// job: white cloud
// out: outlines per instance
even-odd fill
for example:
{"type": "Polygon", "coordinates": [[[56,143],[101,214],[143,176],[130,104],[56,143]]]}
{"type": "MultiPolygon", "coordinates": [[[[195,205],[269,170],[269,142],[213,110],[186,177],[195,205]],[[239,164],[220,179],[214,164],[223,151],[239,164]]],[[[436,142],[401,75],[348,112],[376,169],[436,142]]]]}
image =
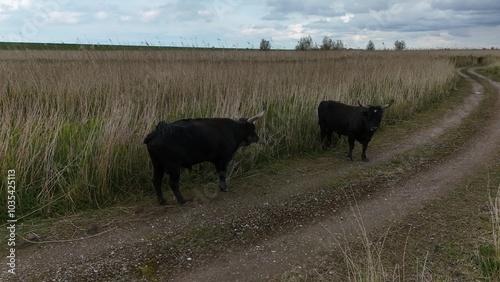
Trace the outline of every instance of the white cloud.
{"type": "Polygon", "coordinates": [[[97,11],[99,12],[95,13],[95,17],[100,20],[103,20],[107,18],[108,17],[108,13],[104,11],[97,11]]]}
{"type": "Polygon", "coordinates": [[[300,23],[296,24],[292,24],[288,25],[286,30],[283,32],[285,32],[284,35],[285,38],[292,39],[296,40],[306,36],[311,35],[306,33],[306,28],[305,30],[304,25],[306,24],[300,23]]]}
{"type": "Polygon", "coordinates": [[[32,5],[32,1],[30,0],[0,0],[0,13],[4,10],[14,11],[17,10],[21,8],[26,9],[31,7],[32,5]]]}
{"type": "Polygon", "coordinates": [[[344,23],[348,23],[351,19],[351,18],[355,17],[355,15],[351,13],[346,13],[345,15],[340,17],[340,18],[344,23]]]}
{"type": "Polygon", "coordinates": [[[122,15],[124,16],[120,16],[120,20],[126,22],[133,20],[131,19],[133,18],[129,15],[122,15]]]}
{"type": "Polygon", "coordinates": [[[368,39],[366,35],[356,34],[358,35],[351,35],[347,37],[351,41],[353,41],[359,43],[368,42],[369,39],[368,39]]]}
{"type": "Polygon", "coordinates": [[[146,21],[151,21],[157,18],[160,13],[158,10],[150,9],[148,10],[144,10],[139,12],[139,13],[141,20],[146,21]]]}
{"type": "Polygon", "coordinates": [[[237,35],[238,33],[245,36],[263,36],[267,37],[276,32],[276,30],[270,27],[264,27],[260,28],[252,27],[248,27],[244,28],[235,32],[237,35]]]}
{"type": "Polygon", "coordinates": [[[61,11],[52,11],[47,14],[48,16],[48,20],[47,22],[51,23],[74,24],[78,23],[83,15],[84,14],[79,12],[61,11]]]}
{"type": "Polygon", "coordinates": [[[211,16],[211,12],[207,9],[203,10],[199,10],[198,9],[197,14],[203,17],[210,16],[211,16]]]}

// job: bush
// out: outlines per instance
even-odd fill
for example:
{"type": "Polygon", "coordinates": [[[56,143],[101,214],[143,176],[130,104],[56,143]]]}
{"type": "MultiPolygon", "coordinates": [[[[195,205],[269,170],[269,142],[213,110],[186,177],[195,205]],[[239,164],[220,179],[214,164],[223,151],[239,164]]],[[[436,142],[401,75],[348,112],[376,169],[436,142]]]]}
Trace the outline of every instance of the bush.
{"type": "Polygon", "coordinates": [[[311,36],[306,36],[308,37],[304,37],[299,40],[298,43],[295,48],[297,50],[303,51],[307,51],[313,49],[313,41],[311,36]]]}
{"type": "Polygon", "coordinates": [[[322,44],[320,47],[320,49],[325,50],[340,50],[345,49],[344,42],[343,44],[342,40],[333,41],[331,37],[324,36],[322,44]]]}
{"type": "Polygon", "coordinates": [[[320,48],[320,49],[324,50],[328,50],[333,49],[333,44],[334,44],[333,40],[329,37],[326,36],[323,38],[323,42],[320,48]]]}
{"type": "Polygon", "coordinates": [[[397,39],[394,44],[395,46],[395,50],[401,51],[399,50],[405,50],[406,48],[406,44],[404,40],[398,41],[397,39]]]}
{"type": "Polygon", "coordinates": [[[270,41],[263,39],[262,39],[260,43],[260,50],[262,50],[266,51],[271,49],[271,45],[270,41]]]}
{"type": "Polygon", "coordinates": [[[370,39],[367,45],[366,50],[372,51],[376,49],[375,48],[374,44],[370,39]]]}

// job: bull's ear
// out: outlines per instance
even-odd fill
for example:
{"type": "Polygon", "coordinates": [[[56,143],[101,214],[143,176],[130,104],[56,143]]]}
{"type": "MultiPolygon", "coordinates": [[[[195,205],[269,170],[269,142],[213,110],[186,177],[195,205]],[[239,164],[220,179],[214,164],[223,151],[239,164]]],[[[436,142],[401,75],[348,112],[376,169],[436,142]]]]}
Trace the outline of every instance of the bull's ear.
{"type": "Polygon", "coordinates": [[[361,103],[359,99],[358,101],[358,105],[363,108],[366,109],[368,109],[368,107],[362,104],[361,103]]]}

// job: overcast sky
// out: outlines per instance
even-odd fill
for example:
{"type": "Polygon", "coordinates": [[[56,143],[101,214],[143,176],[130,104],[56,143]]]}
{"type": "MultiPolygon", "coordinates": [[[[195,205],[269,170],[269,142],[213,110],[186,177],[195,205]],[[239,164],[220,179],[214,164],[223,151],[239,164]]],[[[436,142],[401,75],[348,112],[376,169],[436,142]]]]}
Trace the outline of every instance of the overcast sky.
{"type": "Polygon", "coordinates": [[[128,1],[108,0],[88,0],[84,1],[54,0],[39,1],[31,0],[0,0],[0,41],[64,43],[121,44],[175,46],[258,48],[261,39],[269,40],[274,48],[294,48],[300,38],[310,35],[318,45],[326,35],[335,40],[341,40],[350,48],[365,48],[369,40],[373,41],[377,49],[394,47],[394,40],[404,40],[408,48],[500,48],[500,0],[351,0],[347,1],[299,0],[284,1],[278,0],[217,0],[211,1],[179,0],[128,1]]]}

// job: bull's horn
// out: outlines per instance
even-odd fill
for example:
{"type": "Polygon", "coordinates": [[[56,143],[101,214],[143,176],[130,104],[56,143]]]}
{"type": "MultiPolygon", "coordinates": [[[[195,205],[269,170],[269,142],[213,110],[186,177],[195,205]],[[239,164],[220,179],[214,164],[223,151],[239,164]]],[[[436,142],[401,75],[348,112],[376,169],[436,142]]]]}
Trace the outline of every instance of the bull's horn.
{"type": "Polygon", "coordinates": [[[382,109],[384,109],[390,106],[394,101],[394,99],[392,99],[389,103],[383,106],[382,105],[382,109]]]}
{"type": "Polygon", "coordinates": [[[368,107],[365,106],[361,104],[361,103],[358,99],[358,105],[363,108],[367,109],[368,107]]]}
{"type": "Polygon", "coordinates": [[[247,119],[247,122],[252,123],[253,123],[258,119],[260,118],[265,114],[266,110],[265,106],[264,106],[262,111],[258,114],[254,116],[247,119]]]}

